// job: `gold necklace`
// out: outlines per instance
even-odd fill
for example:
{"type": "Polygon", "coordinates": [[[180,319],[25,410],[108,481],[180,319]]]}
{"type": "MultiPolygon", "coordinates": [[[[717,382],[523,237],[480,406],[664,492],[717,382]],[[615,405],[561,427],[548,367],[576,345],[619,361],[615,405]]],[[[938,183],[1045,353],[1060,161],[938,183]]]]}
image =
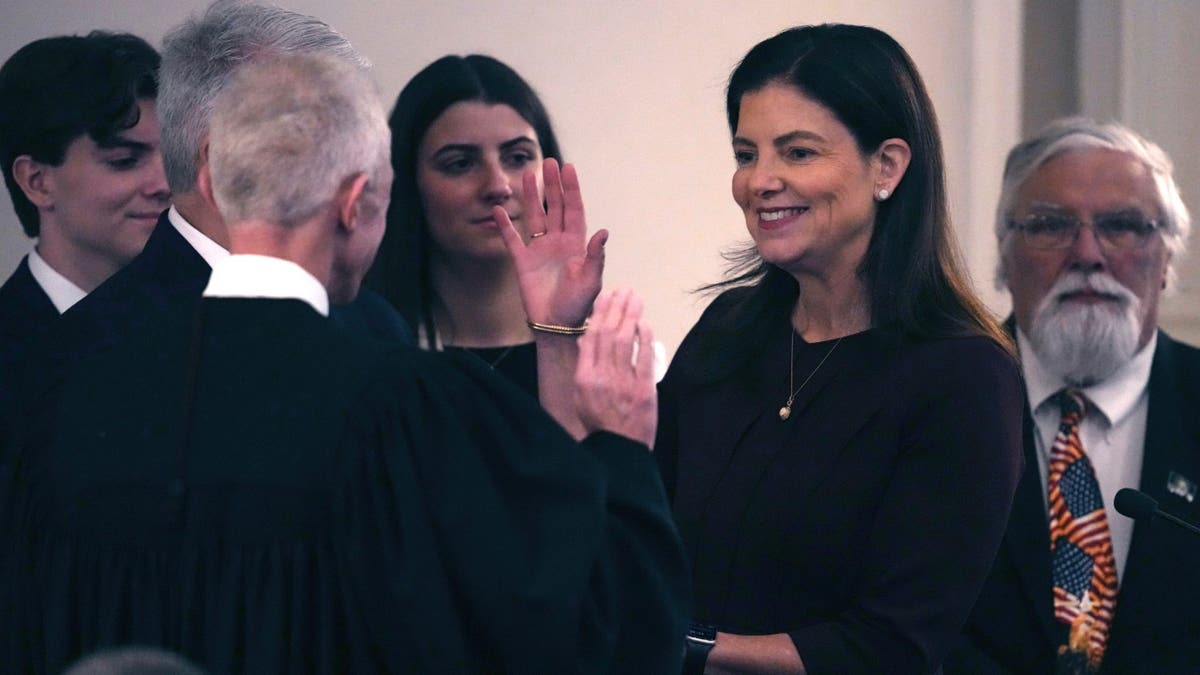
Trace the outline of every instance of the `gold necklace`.
{"type": "MultiPolygon", "coordinates": [[[[821,360],[800,385],[794,389],[788,397],[784,405],[780,408],[778,413],[781,421],[785,421],[789,419],[792,412],[792,406],[795,398],[804,387],[813,377],[845,337],[838,337],[838,339],[821,360]]],[[[789,390],[794,384],[794,354],[795,330],[793,330],[791,336],[791,342],[789,350],[789,390]]]]}
{"type": "Polygon", "coordinates": [[[495,370],[500,363],[512,352],[516,345],[509,345],[498,357],[491,361],[488,361],[482,357],[482,355],[476,352],[471,352],[476,356],[485,362],[491,370],[495,370]]]}
{"type": "MultiPolygon", "coordinates": [[[[479,350],[488,350],[494,348],[486,347],[462,347],[449,345],[444,348],[458,350],[469,355],[485,365],[491,370],[496,370],[497,366],[509,356],[518,345],[509,345],[496,357],[490,360],[482,355],[479,350]]],[[[498,347],[493,349],[499,349],[498,347]]]]}

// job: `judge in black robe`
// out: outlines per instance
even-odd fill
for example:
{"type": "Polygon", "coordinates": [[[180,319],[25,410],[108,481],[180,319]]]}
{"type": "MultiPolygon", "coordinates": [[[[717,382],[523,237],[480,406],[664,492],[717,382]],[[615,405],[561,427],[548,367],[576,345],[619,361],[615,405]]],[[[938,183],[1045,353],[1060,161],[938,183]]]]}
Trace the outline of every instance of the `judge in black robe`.
{"type": "MultiPolygon", "coordinates": [[[[15,447],[0,588],[5,588],[0,672],[57,672],[76,657],[104,647],[132,643],[174,650],[214,673],[532,672],[669,673],[678,670],[686,615],[686,566],[647,442],[653,437],[653,415],[630,415],[629,400],[654,410],[652,370],[648,355],[631,368],[632,315],[605,352],[620,368],[604,381],[632,384],[605,409],[605,382],[579,391],[602,404],[580,407],[591,435],[578,443],[525,396],[470,359],[355,337],[324,317],[330,300],[353,297],[382,234],[390,176],[385,116],[365,73],[331,57],[295,56],[244,66],[216,104],[210,151],[215,199],[234,204],[243,217],[228,220],[233,255],[217,264],[202,298],[174,303],[154,326],[90,356],[47,386],[15,447]],[[337,190],[296,222],[276,215],[282,201],[232,193],[233,184],[288,190],[305,180],[337,190]],[[256,138],[255,161],[231,158],[235,138],[256,138]]],[[[602,310],[584,345],[601,338],[608,323],[602,310]]]]}
{"type": "Polygon", "coordinates": [[[196,307],[172,313],[154,337],[144,335],[101,357],[89,359],[55,395],[57,415],[33,421],[37,434],[18,456],[14,530],[6,538],[20,554],[10,578],[17,597],[16,659],[5,672],[56,672],[82,654],[110,645],[152,644],[178,651],[214,672],[469,672],[502,669],[514,672],[667,672],[682,635],[685,574],[680,548],[650,453],[644,445],[602,432],[577,445],[518,391],[469,359],[356,342],[297,300],[205,299],[196,307]]]}

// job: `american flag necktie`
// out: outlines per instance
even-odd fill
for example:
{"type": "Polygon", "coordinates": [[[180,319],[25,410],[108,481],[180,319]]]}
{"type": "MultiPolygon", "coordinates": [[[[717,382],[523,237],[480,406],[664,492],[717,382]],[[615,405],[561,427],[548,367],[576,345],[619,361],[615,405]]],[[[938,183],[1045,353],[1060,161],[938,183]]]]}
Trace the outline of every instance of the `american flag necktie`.
{"type": "Polygon", "coordinates": [[[1055,397],[1062,411],[1062,418],[1052,446],[1049,461],[1048,484],[1055,620],[1066,625],[1067,642],[1058,648],[1058,673],[1088,673],[1098,671],[1104,652],[1117,595],[1117,576],[1111,540],[1102,497],[1092,466],[1084,452],[1080,438],[1080,423],[1086,409],[1086,400],[1079,391],[1063,390],[1055,397]]]}

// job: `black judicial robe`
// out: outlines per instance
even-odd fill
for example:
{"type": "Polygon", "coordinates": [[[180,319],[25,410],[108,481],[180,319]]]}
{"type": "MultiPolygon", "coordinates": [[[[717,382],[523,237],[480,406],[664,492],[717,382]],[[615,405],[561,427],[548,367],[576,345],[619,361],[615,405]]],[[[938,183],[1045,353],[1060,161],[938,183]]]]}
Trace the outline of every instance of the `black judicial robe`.
{"type": "MultiPolygon", "coordinates": [[[[11,394],[8,406],[15,427],[30,413],[26,409],[41,397],[41,392],[66,375],[78,360],[113,347],[126,338],[148,332],[152,334],[164,313],[198,299],[209,280],[211,269],[205,260],[173,226],[165,209],[141,253],[56,320],[24,351],[22,360],[0,377],[11,394]]],[[[350,304],[331,307],[331,319],[346,330],[358,335],[410,344],[414,343],[413,334],[404,319],[379,295],[365,289],[350,304]]],[[[0,427],[0,472],[7,466],[5,435],[0,427]]]]}
{"type": "MultiPolygon", "coordinates": [[[[67,367],[77,358],[103,349],[141,331],[152,330],[160,314],[199,297],[207,285],[211,271],[207,262],[175,228],[164,211],[143,250],[136,258],[68,310],[45,346],[35,354],[39,365],[54,371],[67,367]]],[[[414,342],[411,329],[399,314],[380,295],[364,289],[351,304],[331,307],[331,318],[352,332],[380,339],[391,339],[406,343],[414,342]]]]}
{"type": "Polygon", "coordinates": [[[301,302],[291,300],[205,299],[164,315],[154,336],[141,335],[79,363],[68,378],[48,389],[15,449],[12,500],[3,541],[9,545],[3,579],[13,597],[6,672],[55,673],[79,656],[113,644],[157,645],[179,652],[215,673],[452,672],[678,672],[687,613],[685,563],[654,462],[644,445],[604,432],[576,444],[531,401],[469,358],[359,342],[301,302]]]}

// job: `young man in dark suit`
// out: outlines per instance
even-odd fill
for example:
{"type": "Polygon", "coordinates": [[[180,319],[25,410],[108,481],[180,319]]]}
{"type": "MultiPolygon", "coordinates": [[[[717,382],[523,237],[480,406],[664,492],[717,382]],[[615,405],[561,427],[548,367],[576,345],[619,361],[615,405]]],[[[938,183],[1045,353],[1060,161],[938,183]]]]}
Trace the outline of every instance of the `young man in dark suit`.
{"type": "Polygon", "coordinates": [[[1006,166],[996,228],[1001,250],[1000,278],[1013,294],[1012,328],[1019,346],[1028,397],[1024,470],[1003,545],[967,626],[963,647],[946,664],[946,673],[1194,672],[1200,661],[1200,538],[1159,519],[1134,521],[1114,510],[1113,497],[1120,488],[1137,488],[1154,498],[1163,510],[1193,523],[1200,519],[1200,350],[1176,341],[1156,326],[1159,298],[1171,279],[1171,264],[1182,254],[1191,223],[1164,151],[1125,126],[1076,118],[1058,121],[1011,151],[1006,166]]]}
{"type": "Polygon", "coordinates": [[[680,669],[686,590],[683,555],[649,449],[656,411],[650,334],[634,335],[639,312],[634,302],[600,300],[580,349],[579,416],[590,436],[578,444],[513,387],[470,359],[363,339],[340,330],[327,318],[329,303],[352,299],[382,237],[391,180],[388,131],[379,95],[364,72],[328,55],[287,55],[244,66],[214,104],[209,155],[200,180],[225,219],[231,254],[216,262],[202,295],[161,313],[155,329],[80,361],[65,379],[48,388],[48,403],[17,451],[12,527],[2,537],[16,558],[1,581],[13,596],[12,626],[0,626],[15,648],[6,672],[56,672],[80,653],[121,643],[166,647],[213,672],[535,672],[672,673],[680,669]]]}
{"type": "Polygon", "coordinates": [[[30,349],[63,313],[140,253],[169,197],[162,166],[155,103],[160,56],[149,44],[134,35],[94,32],[87,35],[44,38],[20,48],[0,69],[0,166],[17,215],[26,234],[38,243],[0,289],[0,411],[8,408],[14,376],[30,349]]]}

